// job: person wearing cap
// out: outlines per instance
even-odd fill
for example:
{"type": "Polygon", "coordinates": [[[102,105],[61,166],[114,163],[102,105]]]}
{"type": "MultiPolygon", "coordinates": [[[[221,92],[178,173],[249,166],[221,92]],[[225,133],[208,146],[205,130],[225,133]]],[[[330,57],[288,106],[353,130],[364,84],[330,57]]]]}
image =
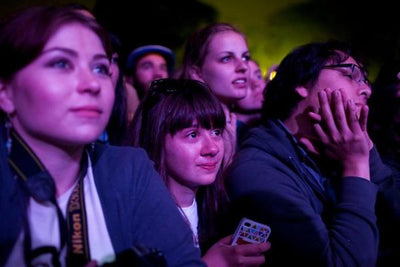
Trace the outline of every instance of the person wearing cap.
{"type": "Polygon", "coordinates": [[[128,57],[127,62],[127,82],[133,85],[137,92],[140,99],[142,99],[145,93],[149,88],[152,81],[158,79],[167,78],[171,76],[174,68],[175,58],[174,54],[171,49],[160,45],[147,45],[136,48],[132,51],[128,57]]]}

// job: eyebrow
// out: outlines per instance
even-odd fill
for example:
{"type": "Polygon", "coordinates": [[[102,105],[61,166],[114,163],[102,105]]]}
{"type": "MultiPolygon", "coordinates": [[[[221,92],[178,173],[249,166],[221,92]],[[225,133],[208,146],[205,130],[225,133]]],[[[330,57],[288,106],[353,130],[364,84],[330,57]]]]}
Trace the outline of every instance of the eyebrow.
{"type": "MultiPolygon", "coordinates": [[[[220,51],[216,53],[222,54],[224,53],[231,54],[236,54],[236,52],[231,50],[223,50],[225,51],[220,51]]],[[[243,52],[239,52],[239,54],[243,55],[246,54],[250,54],[249,50],[247,50],[243,52]]]]}
{"type": "MultiPolygon", "coordinates": [[[[52,47],[54,48],[50,48],[43,51],[42,52],[40,55],[41,55],[53,52],[60,52],[68,54],[73,57],[78,57],[78,53],[74,50],[68,48],[60,47],[52,47]]],[[[93,57],[93,59],[101,59],[105,58],[105,59],[109,60],[108,56],[105,54],[95,54],[93,57]]]]}

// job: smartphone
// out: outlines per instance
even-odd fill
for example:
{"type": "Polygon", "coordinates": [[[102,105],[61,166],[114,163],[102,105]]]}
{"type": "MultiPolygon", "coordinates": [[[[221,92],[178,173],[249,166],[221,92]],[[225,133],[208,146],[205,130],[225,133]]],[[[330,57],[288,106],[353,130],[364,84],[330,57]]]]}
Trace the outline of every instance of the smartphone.
{"type": "Polygon", "coordinates": [[[271,232],[270,226],[246,218],[242,218],[234,234],[233,239],[231,245],[245,244],[254,243],[260,243],[267,242],[269,236],[271,232]]]}

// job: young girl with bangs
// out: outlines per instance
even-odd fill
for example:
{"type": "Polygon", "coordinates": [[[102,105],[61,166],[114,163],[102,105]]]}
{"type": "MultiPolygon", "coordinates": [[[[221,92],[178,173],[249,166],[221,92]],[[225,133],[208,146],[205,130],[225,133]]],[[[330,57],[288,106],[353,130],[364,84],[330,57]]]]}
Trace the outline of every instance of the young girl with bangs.
{"type": "Polygon", "coordinates": [[[244,266],[256,266],[265,262],[264,252],[269,249],[270,243],[230,246],[232,235],[218,240],[223,226],[219,224],[219,218],[224,215],[228,207],[228,201],[225,191],[221,174],[224,152],[224,142],[222,137],[225,125],[225,116],[220,102],[204,83],[193,80],[162,79],[153,82],[147,94],[139,106],[131,127],[129,143],[134,146],[140,146],[146,150],[171,193],[174,200],[183,217],[192,230],[194,246],[198,247],[202,250],[203,260],[210,266],[235,266],[240,263],[244,266]]]}

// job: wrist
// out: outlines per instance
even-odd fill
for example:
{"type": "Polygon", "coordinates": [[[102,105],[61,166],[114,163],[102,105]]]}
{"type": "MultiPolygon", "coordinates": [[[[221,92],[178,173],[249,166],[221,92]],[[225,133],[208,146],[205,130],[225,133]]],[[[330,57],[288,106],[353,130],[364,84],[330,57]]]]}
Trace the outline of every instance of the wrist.
{"type": "Polygon", "coordinates": [[[343,177],[348,176],[358,177],[366,179],[366,180],[370,180],[370,171],[369,160],[367,159],[368,160],[354,162],[350,161],[346,161],[343,165],[343,171],[342,175],[343,177]]]}

